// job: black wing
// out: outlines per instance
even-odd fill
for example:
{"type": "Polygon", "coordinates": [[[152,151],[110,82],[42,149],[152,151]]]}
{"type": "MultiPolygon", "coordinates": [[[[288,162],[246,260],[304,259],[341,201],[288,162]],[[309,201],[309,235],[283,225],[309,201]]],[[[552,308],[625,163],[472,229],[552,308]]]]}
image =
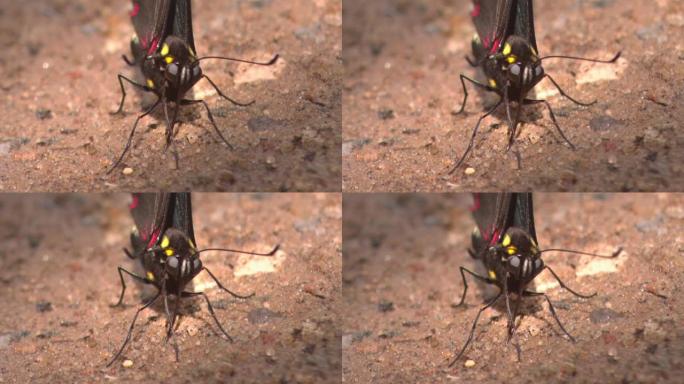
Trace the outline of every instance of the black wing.
{"type": "Polygon", "coordinates": [[[476,222],[482,238],[485,244],[490,246],[498,243],[500,238],[506,230],[506,226],[508,221],[508,214],[513,195],[512,194],[492,193],[479,193],[474,195],[474,199],[473,216],[476,222]]]}
{"type": "Polygon", "coordinates": [[[170,211],[172,213],[169,217],[169,221],[168,225],[182,231],[195,244],[194,231],[192,219],[191,197],[190,193],[173,193],[171,197],[171,204],[170,211]]]}
{"type": "Polygon", "coordinates": [[[172,35],[176,36],[182,39],[195,51],[194,40],[192,29],[191,7],[190,0],[133,0],[133,7],[131,11],[131,15],[134,27],[142,48],[149,55],[154,54],[167,36],[172,35]]]}
{"type": "Polygon", "coordinates": [[[473,216],[478,226],[482,239],[486,245],[491,246],[496,244],[500,241],[501,237],[510,227],[514,226],[524,230],[537,242],[535,224],[534,226],[532,193],[478,193],[474,195],[473,216]]]}
{"type": "Polygon", "coordinates": [[[514,0],[473,0],[473,9],[471,13],[477,32],[484,47],[490,53],[496,53],[500,48],[504,40],[510,14],[510,9],[514,0]]]}
{"type": "Polygon", "coordinates": [[[192,48],[193,52],[196,52],[194,44],[194,39],[192,29],[191,0],[175,0],[175,7],[171,7],[172,14],[170,19],[172,22],[167,27],[165,36],[169,35],[173,35],[182,39],[192,48]]]}
{"type": "Polygon", "coordinates": [[[509,35],[518,35],[526,40],[537,50],[533,19],[533,7],[532,0],[473,0],[473,9],[471,15],[482,44],[488,51],[491,54],[497,53],[502,47],[503,43],[509,35]]]}
{"type": "Polygon", "coordinates": [[[520,228],[526,231],[537,244],[536,233],[533,214],[533,201],[531,193],[514,193],[512,197],[512,203],[509,209],[508,217],[508,221],[506,228],[513,226],[520,228]]]}
{"type": "Polygon", "coordinates": [[[533,0],[517,0],[511,10],[512,12],[509,20],[509,24],[506,36],[515,35],[522,37],[537,51],[534,23],[533,8],[533,0]]]}
{"type": "Polygon", "coordinates": [[[130,205],[130,209],[138,232],[139,239],[144,243],[146,248],[150,248],[158,243],[160,235],[168,228],[166,224],[170,199],[170,195],[161,193],[134,193],[132,196],[132,201],[130,205]]]}
{"type": "Polygon", "coordinates": [[[133,0],[132,5],[131,16],[135,31],[142,48],[148,55],[155,53],[164,39],[172,7],[174,2],[173,0],[133,0]]]}

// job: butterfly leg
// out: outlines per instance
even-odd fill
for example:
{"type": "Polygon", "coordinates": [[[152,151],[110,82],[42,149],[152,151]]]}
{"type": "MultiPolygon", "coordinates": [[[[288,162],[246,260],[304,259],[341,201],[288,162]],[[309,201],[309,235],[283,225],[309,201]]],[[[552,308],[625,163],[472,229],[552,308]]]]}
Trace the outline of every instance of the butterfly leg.
{"type": "Polygon", "coordinates": [[[122,59],[125,61],[127,65],[132,66],[137,66],[137,64],[134,60],[130,60],[126,55],[122,55],[122,59]]]}
{"type": "Polygon", "coordinates": [[[572,150],[577,150],[573,143],[569,141],[569,140],[565,135],[557,122],[555,115],[550,105],[547,100],[524,99],[524,103],[529,105],[542,103],[545,104],[549,112],[552,121],[558,132],[565,142],[569,145],[572,150]]]}
{"type": "Polygon", "coordinates": [[[137,87],[146,92],[150,92],[153,90],[145,85],[137,83],[134,81],[120,74],[118,76],[118,80],[120,84],[122,95],[119,107],[116,112],[110,112],[110,114],[118,114],[122,112],[126,94],[125,88],[123,82],[124,80],[136,87],[137,87]]]}
{"type": "Polygon", "coordinates": [[[138,276],[127,270],[121,267],[118,267],[118,272],[122,286],[122,291],[121,289],[120,297],[117,303],[110,307],[116,307],[122,305],[124,295],[126,288],[125,279],[124,281],[123,273],[127,274],[136,280],[146,284],[152,283],[142,276],[138,276]]]}
{"type": "Polygon", "coordinates": [[[548,270],[554,277],[559,283],[561,287],[565,289],[574,295],[574,296],[587,299],[596,296],[596,292],[593,293],[588,295],[584,295],[576,292],[567,286],[551,268],[547,266],[543,267],[548,270]]]}
{"type": "Polygon", "coordinates": [[[203,104],[207,112],[210,121],[214,129],[222,141],[227,145],[229,149],[234,150],[233,146],[227,141],[218,128],[208,105],[205,100],[181,100],[181,105],[190,105],[199,103],[203,104]]]}
{"type": "Polygon", "coordinates": [[[503,101],[503,98],[496,103],[496,105],[480,117],[474,129],[470,139],[469,144],[465,152],[448,173],[449,174],[453,174],[458,167],[462,164],[466,157],[471,151],[474,144],[474,139],[476,135],[480,125],[483,119],[490,115],[500,106],[503,101]]]}
{"type": "Polygon", "coordinates": [[[217,284],[220,289],[228,293],[234,297],[242,299],[247,299],[253,297],[256,293],[252,293],[247,295],[240,295],[233,292],[224,287],[218,279],[205,267],[201,268],[206,271],[217,284]]]}
{"type": "Polygon", "coordinates": [[[471,343],[477,323],[482,312],[493,305],[502,295],[504,291],[500,291],[493,299],[486,303],[486,305],[479,310],[471,328],[469,336],[466,342],[459,353],[456,356],[450,363],[448,366],[452,367],[458,359],[462,356],[466,349],[469,344],[471,343]]]}
{"type": "Polygon", "coordinates": [[[491,282],[488,278],[478,275],[464,267],[460,267],[460,272],[464,286],[464,289],[460,300],[456,307],[463,305],[468,288],[467,280],[466,280],[464,272],[466,272],[472,276],[477,279],[485,282],[489,284],[491,284],[491,282]]]}
{"type": "Polygon", "coordinates": [[[106,366],[109,367],[121,354],[126,346],[129,342],[131,338],[132,331],[134,327],[135,323],[140,312],[145,309],[152,305],[159,297],[161,294],[161,290],[150,300],[137,310],[129,327],[128,332],[123,344],[119,350],[109,362],[106,366]]]}
{"type": "MultiPolygon", "coordinates": [[[[255,103],[255,100],[249,101],[251,102],[243,103],[239,102],[225,95],[218,87],[208,76],[204,75],[201,76],[204,78],[208,81],[221,97],[227,100],[233,104],[238,106],[242,106],[244,107],[249,106],[255,103]]],[[[271,65],[269,64],[264,64],[267,65],[271,65]]]]}
{"type": "Polygon", "coordinates": [[[228,341],[233,342],[233,340],[224,329],[221,325],[215,314],[214,310],[207,296],[204,292],[182,292],[182,297],[192,297],[200,295],[204,298],[207,304],[209,311],[215,322],[217,326],[223,334],[227,339],[228,341]]]}
{"type": "Polygon", "coordinates": [[[547,74],[546,73],[544,77],[548,78],[558,90],[560,94],[568,99],[574,103],[581,106],[587,106],[585,107],[591,106],[597,102],[597,100],[593,100],[593,101],[587,103],[581,102],[573,98],[567,94],[551,76],[547,74]]]}
{"type": "Polygon", "coordinates": [[[132,138],[135,132],[136,128],[138,124],[141,119],[149,114],[157,107],[161,100],[161,98],[154,103],[155,104],[142,114],[137,117],[133,127],[130,133],[126,144],[122,153],[118,159],[110,168],[106,173],[107,175],[120,164],[128,150],[129,150],[132,142],[132,138]]]}
{"type": "Polygon", "coordinates": [[[458,112],[454,113],[456,115],[460,114],[465,111],[464,110],[468,96],[467,86],[466,88],[465,80],[467,80],[471,83],[476,86],[487,90],[491,90],[488,86],[468,77],[462,74],[460,76],[460,80],[464,94],[464,95],[461,106],[458,112]]]}
{"type": "Polygon", "coordinates": [[[545,293],[529,291],[525,290],[523,293],[524,296],[533,296],[531,297],[540,296],[544,296],[549,306],[550,311],[556,322],[563,332],[572,342],[576,342],[573,336],[569,334],[560,321],[557,315],[554,307],[551,302],[549,298],[545,293]]]}

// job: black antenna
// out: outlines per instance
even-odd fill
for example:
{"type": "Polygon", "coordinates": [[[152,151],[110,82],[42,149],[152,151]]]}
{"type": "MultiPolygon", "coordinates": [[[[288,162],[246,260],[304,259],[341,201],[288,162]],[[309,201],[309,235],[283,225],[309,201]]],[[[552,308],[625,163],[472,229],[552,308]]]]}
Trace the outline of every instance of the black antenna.
{"type": "Polygon", "coordinates": [[[547,59],[556,58],[576,60],[582,61],[586,61],[600,63],[613,63],[618,60],[618,59],[621,55],[621,51],[619,51],[613,58],[609,60],[605,60],[585,58],[572,56],[560,55],[552,55],[543,57],[539,59],[541,61],[547,59]]]}
{"type": "Polygon", "coordinates": [[[623,248],[619,247],[613,254],[609,255],[604,255],[593,253],[571,250],[559,248],[553,248],[542,250],[539,252],[541,253],[553,251],[570,253],[597,257],[604,258],[614,258],[616,257],[622,252],[623,248]]]}
{"type": "Polygon", "coordinates": [[[277,244],[271,251],[267,253],[262,253],[246,251],[232,249],[222,248],[206,248],[198,251],[193,254],[193,256],[194,256],[202,252],[209,251],[219,251],[232,252],[236,253],[253,255],[262,256],[273,256],[278,250],[281,244],[277,244]]]}
{"type": "Polygon", "coordinates": [[[252,64],[267,66],[273,65],[278,59],[280,54],[276,54],[270,61],[266,62],[259,62],[240,59],[227,57],[215,56],[205,56],[198,59],[196,60],[199,61],[207,59],[216,59],[232,61],[241,62],[245,63],[252,64]]]}

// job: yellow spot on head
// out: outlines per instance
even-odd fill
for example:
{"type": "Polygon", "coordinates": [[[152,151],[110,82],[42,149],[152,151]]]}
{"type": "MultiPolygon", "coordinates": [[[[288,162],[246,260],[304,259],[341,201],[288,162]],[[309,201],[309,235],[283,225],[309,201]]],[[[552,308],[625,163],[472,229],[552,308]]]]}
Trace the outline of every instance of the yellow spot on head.
{"type": "Polygon", "coordinates": [[[149,79],[147,79],[146,83],[147,87],[153,89],[155,86],[153,80],[149,79]]]}
{"type": "Polygon", "coordinates": [[[507,43],[504,46],[502,53],[504,56],[508,56],[511,53],[512,49],[511,45],[507,43]]]}
{"type": "Polygon", "coordinates": [[[488,276],[490,280],[496,280],[496,272],[493,270],[489,270],[488,272],[488,276]]]}
{"type": "Polygon", "coordinates": [[[149,270],[146,274],[146,277],[148,281],[154,281],[155,279],[154,274],[150,271],[149,270]]]}
{"type": "Polygon", "coordinates": [[[174,57],[170,56],[166,56],[165,58],[165,62],[168,64],[170,64],[174,62],[174,57]]]}
{"type": "Polygon", "coordinates": [[[488,81],[488,86],[489,84],[490,88],[492,88],[496,89],[497,88],[497,84],[495,79],[489,79],[488,81]]]}
{"type": "Polygon", "coordinates": [[[168,55],[169,51],[169,47],[168,44],[164,43],[160,52],[161,56],[165,56],[168,55]]]}
{"type": "Polygon", "coordinates": [[[164,236],[160,245],[163,249],[167,248],[169,246],[170,242],[169,238],[166,236],[164,236]]]}
{"type": "Polygon", "coordinates": [[[506,247],[511,244],[511,237],[507,234],[506,234],[503,239],[502,244],[505,248],[506,247]]]}
{"type": "Polygon", "coordinates": [[[512,245],[508,247],[507,248],[506,250],[509,255],[515,255],[517,252],[518,251],[516,247],[512,245]]]}
{"type": "Polygon", "coordinates": [[[510,55],[506,57],[506,61],[510,64],[512,64],[516,62],[517,61],[517,57],[514,55],[510,55]]]}
{"type": "Polygon", "coordinates": [[[175,252],[172,248],[167,248],[164,253],[168,256],[173,256],[175,252]]]}

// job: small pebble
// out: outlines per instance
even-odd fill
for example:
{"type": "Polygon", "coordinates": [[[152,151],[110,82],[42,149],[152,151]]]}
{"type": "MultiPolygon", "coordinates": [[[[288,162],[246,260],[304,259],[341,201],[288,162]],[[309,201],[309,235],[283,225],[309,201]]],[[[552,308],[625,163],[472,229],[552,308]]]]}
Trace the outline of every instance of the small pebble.
{"type": "Polygon", "coordinates": [[[466,168],[464,172],[466,176],[467,175],[472,175],[477,171],[473,168],[471,167],[467,167],[469,168],[466,168]]]}
{"type": "Polygon", "coordinates": [[[132,360],[127,359],[122,362],[122,366],[125,368],[129,368],[133,366],[133,364],[132,360]]]}
{"type": "Polygon", "coordinates": [[[464,367],[469,368],[471,368],[475,366],[476,365],[475,361],[471,360],[466,360],[464,364],[464,367]]]}
{"type": "Polygon", "coordinates": [[[133,169],[129,167],[127,167],[123,169],[122,173],[125,175],[131,175],[133,173],[133,169]]]}
{"type": "Polygon", "coordinates": [[[386,300],[382,299],[378,304],[378,310],[381,312],[389,312],[395,310],[393,302],[386,300]]]}
{"type": "Polygon", "coordinates": [[[50,302],[46,301],[42,301],[37,303],[36,304],[36,308],[38,312],[48,312],[53,310],[52,304],[50,302]]]}

